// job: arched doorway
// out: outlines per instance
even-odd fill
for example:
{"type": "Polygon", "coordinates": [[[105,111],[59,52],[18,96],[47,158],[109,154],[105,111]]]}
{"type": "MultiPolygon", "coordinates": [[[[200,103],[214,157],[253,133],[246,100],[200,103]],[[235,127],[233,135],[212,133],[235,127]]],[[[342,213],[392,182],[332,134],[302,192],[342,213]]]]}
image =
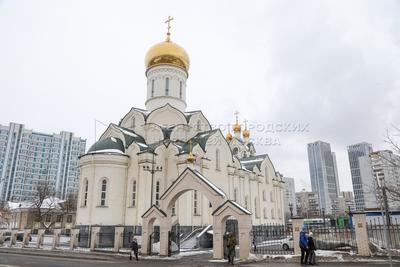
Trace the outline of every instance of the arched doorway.
{"type": "Polygon", "coordinates": [[[232,217],[237,220],[238,228],[239,256],[242,260],[248,257],[250,253],[251,240],[250,239],[250,234],[252,226],[251,217],[251,213],[246,209],[242,207],[234,201],[228,200],[217,208],[213,213],[213,225],[214,229],[213,246],[214,258],[223,258],[224,254],[224,235],[226,231],[226,223],[228,219],[232,217]]]}
{"type": "Polygon", "coordinates": [[[169,251],[169,236],[172,225],[172,208],[177,199],[183,194],[189,191],[194,190],[201,192],[210,202],[214,210],[212,214],[213,218],[213,252],[214,258],[223,258],[223,235],[225,231],[226,220],[232,216],[237,219],[238,223],[240,250],[240,258],[246,258],[249,256],[250,246],[251,213],[247,210],[235,202],[228,200],[226,194],[198,171],[191,168],[186,168],[179,176],[161,196],[159,200],[159,207],[154,205],[147,211],[143,215],[142,254],[148,254],[149,250],[151,233],[154,222],[157,218],[160,222],[160,256],[167,256],[169,251]]]}

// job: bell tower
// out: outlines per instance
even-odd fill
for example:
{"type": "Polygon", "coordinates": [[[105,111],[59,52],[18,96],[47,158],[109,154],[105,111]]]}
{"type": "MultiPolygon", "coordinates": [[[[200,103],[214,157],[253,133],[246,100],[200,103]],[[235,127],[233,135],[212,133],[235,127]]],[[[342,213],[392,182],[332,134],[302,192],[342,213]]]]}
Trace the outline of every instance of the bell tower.
{"type": "Polygon", "coordinates": [[[168,103],[183,112],[186,110],[186,84],[188,76],[189,64],[190,66],[189,56],[183,48],[177,44],[171,41],[170,24],[173,19],[171,16],[164,22],[167,23],[167,32],[165,41],[156,44],[150,48],[146,55],[145,60],[147,83],[147,99],[145,103],[147,110],[153,110],[163,106],[168,103]]]}

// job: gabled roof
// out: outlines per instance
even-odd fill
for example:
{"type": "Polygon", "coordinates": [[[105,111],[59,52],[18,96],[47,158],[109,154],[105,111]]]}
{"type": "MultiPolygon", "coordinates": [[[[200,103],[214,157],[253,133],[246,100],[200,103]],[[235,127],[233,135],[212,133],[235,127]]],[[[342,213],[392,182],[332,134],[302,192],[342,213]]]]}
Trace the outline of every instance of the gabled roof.
{"type": "Polygon", "coordinates": [[[91,146],[86,154],[95,153],[115,153],[124,154],[127,148],[133,143],[137,144],[141,150],[147,149],[147,145],[144,138],[133,131],[133,130],[112,124],[108,127],[114,129],[121,132],[124,140],[117,137],[108,137],[98,141],[91,146]],[[123,141],[125,141],[125,146],[123,142],[123,141]]]}
{"type": "Polygon", "coordinates": [[[141,217],[143,218],[144,217],[149,213],[151,212],[151,210],[155,209],[159,212],[166,217],[167,215],[166,213],[157,206],[153,204],[141,217]]]}
{"type": "Polygon", "coordinates": [[[126,142],[125,141],[126,146],[125,147],[127,148],[133,143],[141,144],[146,145],[145,139],[140,135],[139,135],[132,130],[130,129],[115,125],[116,128],[120,130],[123,134],[126,142]]]}
{"type": "Polygon", "coordinates": [[[214,215],[220,212],[222,212],[225,207],[229,204],[233,205],[234,207],[238,209],[242,212],[246,214],[251,215],[252,213],[248,210],[236,202],[231,200],[228,200],[226,201],[214,211],[213,210],[212,215],[214,215]]]}
{"type": "Polygon", "coordinates": [[[203,150],[204,152],[208,140],[212,135],[221,130],[217,129],[213,129],[215,130],[211,130],[197,133],[197,134],[185,143],[183,143],[182,147],[179,154],[184,154],[189,153],[189,147],[190,149],[189,142],[190,141],[192,141],[192,147],[193,147],[198,144],[203,150]]]}
{"type": "Polygon", "coordinates": [[[165,191],[160,197],[160,199],[163,199],[164,196],[171,191],[180,180],[184,177],[187,172],[191,172],[195,177],[199,179],[203,182],[213,191],[222,197],[226,197],[226,194],[217,186],[199,172],[189,167],[187,167],[178,177],[178,178],[173,181],[173,182],[165,191]]]}
{"type": "Polygon", "coordinates": [[[243,169],[250,171],[253,171],[255,165],[258,169],[261,170],[261,166],[262,162],[269,156],[267,154],[263,154],[261,155],[253,156],[240,159],[240,163],[241,163],[243,169]]]}

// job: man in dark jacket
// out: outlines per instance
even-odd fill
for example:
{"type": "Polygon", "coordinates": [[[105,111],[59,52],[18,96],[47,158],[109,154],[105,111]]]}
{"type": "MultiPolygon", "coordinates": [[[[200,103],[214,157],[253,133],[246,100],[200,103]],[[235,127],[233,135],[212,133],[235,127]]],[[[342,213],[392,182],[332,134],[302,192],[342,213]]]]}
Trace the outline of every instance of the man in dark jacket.
{"type": "Polygon", "coordinates": [[[228,259],[229,263],[233,265],[234,263],[235,252],[235,248],[237,244],[237,241],[235,236],[234,233],[229,233],[228,236],[227,244],[228,250],[228,259]]]}
{"type": "Polygon", "coordinates": [[[131,245],[132,250],[130,254],[130,260],[132,260],[132,252],[133,252],[135,256],[137,261],[138,261],[138,245],[137,240],[138,239],[134,238],[131,245]]]}
{"type": "Polygon", "coordinates": [[[306,228],[304,225],[300,233],[299,245],[301,250],[301,265],[304,265],[308,263],[308,242],[306,234],[306,228]]]}
{"type": "Polygon", "coordinates": [[[310,261],[308,261],[310,265],[314,265],[316,264],[315,257],[316,257],[315,252],[316,248],[315,243],[313,237],[313,233],[311,232],[309,232],[308,241],[308,249],[309,253],[308,260],[310,261]]]}

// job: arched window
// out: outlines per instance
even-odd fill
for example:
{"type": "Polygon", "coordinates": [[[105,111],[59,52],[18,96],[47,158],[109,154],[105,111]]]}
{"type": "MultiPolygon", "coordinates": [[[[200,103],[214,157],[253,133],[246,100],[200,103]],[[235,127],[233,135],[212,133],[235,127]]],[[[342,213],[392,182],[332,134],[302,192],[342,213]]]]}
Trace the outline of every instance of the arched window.
{"type": "Polygon", "coordinates": [[[88,181],[86,178],[84,184],[83,200],[83,207],[86,207],[87,206],[88,192],[88,181]]]}
{"type": "Polygon", "coordinates": [[[265,208],[263,208],[263,215],[266,220],[268,217],[267,213],[267,209],[265,208]]]}
{"type": "Polygon", "coordinates": [[[257,196],[254,200],[255,206],[255,215],[258,219],[259,215],[258,201],[257,196]]]}
{"type": "Polygon", "coordinates": [[[216,149],[216,170],[220,170],[220,153],[219,149],[216,149]]]}
{"type": "Polygon", "coordinates": [[[165,81],[165,95],[168,96],[169,94],[169,78],[167,77],[165,81]]]}
{"type": "Polygon", "coordinates": [[[182,99],[182,89],[183,91],[182,87],[183,89],[183,84],[181,80],[180,82],[180,85],[179,98],[182,99]]]}
{"type": "Polygon", "coordinates": [[[159,205],[160,187],[160,183],[158,180],[156,183],[156,202],[155,202],[157,206],[159,205]]]}
{"type": "Polygon", "coordinates": [[[176,206],[175,203],[172,207],[172,216],[176,216],[176,206]]]}
{"type": "Polygon", "coordinates": [[[234,190],[234,201],[237,202],[238,200],[238,190],[236,187],[234,190]]]}
{"type": "Polygon", "coordinates": [[[101,185],[101,191],[100,206],[106,206],[106,200],[107,184],[107,180],[105,179],[103,179],[101,185]]]}
{"type": "Polygon", "coordinates": [[[151,85],[151,97],[154,97],[155,84],[155,80],[153,79],[152,78],[151,85]]]}
{"type": "Polygon", "coordinates": [[[134,180],[132,186],[132,207],[135,207],[136,205],[136,198],[137,184],[136,180],[134,180]]]}
{"type": "Polygon", "coordinates": [[[132,117],[132,128],[135,128],[135,117],[132,117]]]}
{"type": "Polygon", "coordinates": [[[274,195],[273,191],[271,191],[270,196],[270,201],[273,202],[274,202],[274,195]]]}
{"type": "Polygon", "coordinates": [[[266,194],[266,193],[264,189],[263,191],[263,201],[266,201],[266,197],[267,199],[266,194]]]}
{"type": "Polygon", "coordinates": [[[274,213],[274,209],[272,207],[271,212],[271,218],[274,219],[275,217],[274,213]]]}
{"type": "Polygon", "coordinates": [[[193,196],[193,211],[194,215],[199,215],[198,210],[198,197],[197,192],[195,189],[193,196]]]}

